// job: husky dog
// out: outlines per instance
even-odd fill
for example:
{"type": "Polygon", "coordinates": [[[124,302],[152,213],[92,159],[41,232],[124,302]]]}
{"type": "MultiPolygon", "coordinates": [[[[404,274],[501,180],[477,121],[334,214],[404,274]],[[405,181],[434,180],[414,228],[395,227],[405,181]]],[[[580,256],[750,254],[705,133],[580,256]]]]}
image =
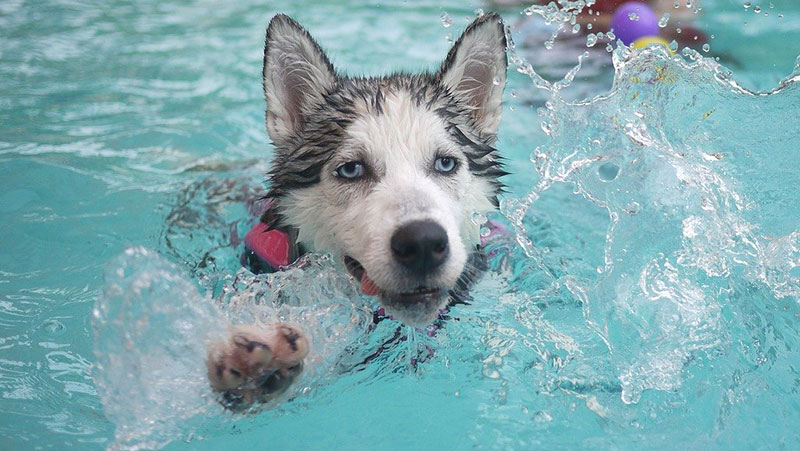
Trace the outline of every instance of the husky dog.
{"type": "MultiPolygon", "coordinates": [[[[270,228],[283,228],[304,248],[333,254],[361,284],[362,293],[374,296],[387,313],[410,326],[423,326],[431,323],[448,303],[453,291],[471,276],[471,261],[479,254],[480,234],[473,217],[494,209],[502,186],[498,178],[505,174],[494,145],[501,116],[501,100],[507,70],[505,29],[498,14],[484,14],[469,25],[436,73],[400,74],[373,78],[349,77],[337,73],[325,53],[305,29],[287,15],[275,15],[267,28],[262,81],[267,102],[266,126],[276,152],[270,173],[272,207],[262,219],[270,228]]],[[[214,387],[221,391],[229,390],[234,382],[227,376],[249,374],[250,381],[285,368],[294,376],[308,346],[299,330],[293,328],[261,336],[251,330],[232,331],[231,342],[209,353],[209,376],[214,387]],[[276,354],[279,348],[290,354],[281,360],[276,354]],[[302,346],[284,346],[287,337],[302,346]],[[285,361],[286,365],[271,365],[271,361],[285,361]]]]}

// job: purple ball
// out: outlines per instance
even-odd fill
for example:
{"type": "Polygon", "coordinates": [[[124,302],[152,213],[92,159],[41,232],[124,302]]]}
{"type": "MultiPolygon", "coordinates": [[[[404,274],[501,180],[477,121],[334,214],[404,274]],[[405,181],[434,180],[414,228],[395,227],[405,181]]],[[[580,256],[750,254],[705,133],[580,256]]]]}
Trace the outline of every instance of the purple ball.
{"type": "Polygon", "coordinates": [[[618,7],[615,12],[611,22],[611,27],[617,39],[621,40],[625,45],[629,45],[634,41],[639,38],[647,36],[658,36],[660,30],[658,24],[659,20],[655,13],[644,3],[634,1],[623,4],[618,7]]]}

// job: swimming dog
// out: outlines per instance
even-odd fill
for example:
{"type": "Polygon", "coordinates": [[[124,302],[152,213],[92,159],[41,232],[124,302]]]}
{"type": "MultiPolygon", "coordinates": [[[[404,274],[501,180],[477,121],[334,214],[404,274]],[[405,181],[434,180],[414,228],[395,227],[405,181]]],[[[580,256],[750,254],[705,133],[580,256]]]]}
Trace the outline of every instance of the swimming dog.
{"type": "MultiPolygon", "coordinates": [[[[475,259],[480,255],[480,225],[474,219],[496,208],[504,169],[494,146],[501,115],[501,102],[507,67],[505,30],[500,16],[491,12],[475,19],[451,48],[440,68],[434,73],[400,74],[378,77],[348,77],[337,72],[322,49],[306,30],[287,15],[275,15],[267,28],[263,66],[263,86],[267,102],[266,127],[276,153],[270,170],[269,211],[261,218],[262,233],[280,229],[292,238],[292,255],[300,248],[332,254],[389,315],[411,326],[423,326],[433,322],[458,289],[473,276],[475,259]]],[[[208,375],[214,389],[243,404],[267,400],[284,390],[300,372],[309,344],[299,327],[280,324],[261,330],[248,325],[231,329],[230,340],[209,348],[208,375]]]]}

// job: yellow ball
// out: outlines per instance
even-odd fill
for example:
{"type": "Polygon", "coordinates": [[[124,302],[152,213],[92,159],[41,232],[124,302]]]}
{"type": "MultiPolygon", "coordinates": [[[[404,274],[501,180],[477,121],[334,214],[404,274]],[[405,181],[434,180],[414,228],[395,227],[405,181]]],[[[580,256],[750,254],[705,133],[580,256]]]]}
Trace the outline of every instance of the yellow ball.
{"type": "Polygon", "coordinates": [[[640,38],[636,40],[632,43],[632,47],[638,49],[642,49],[651,45],[661,45],[665,47],[672,56],[674,53],[669,47],[669,43],[664,39],[660,37],[656,36],[646,36],[640,38]]]}

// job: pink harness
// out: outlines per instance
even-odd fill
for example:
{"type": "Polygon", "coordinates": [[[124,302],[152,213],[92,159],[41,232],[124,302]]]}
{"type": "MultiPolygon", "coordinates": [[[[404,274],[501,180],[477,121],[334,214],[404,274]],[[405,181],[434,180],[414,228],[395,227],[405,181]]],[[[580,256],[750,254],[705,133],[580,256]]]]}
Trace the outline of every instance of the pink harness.
{"type": "Polygon", "coordinates": [[[258,222],[246,235],[244,239],[246,250],[253,253],[260,259],[265,262],[276,271],[280,268],[289,264],[290,244],[289,236],[287,233],[277,229],[269,229],[268,225],[262,222],[258,222]]]}

